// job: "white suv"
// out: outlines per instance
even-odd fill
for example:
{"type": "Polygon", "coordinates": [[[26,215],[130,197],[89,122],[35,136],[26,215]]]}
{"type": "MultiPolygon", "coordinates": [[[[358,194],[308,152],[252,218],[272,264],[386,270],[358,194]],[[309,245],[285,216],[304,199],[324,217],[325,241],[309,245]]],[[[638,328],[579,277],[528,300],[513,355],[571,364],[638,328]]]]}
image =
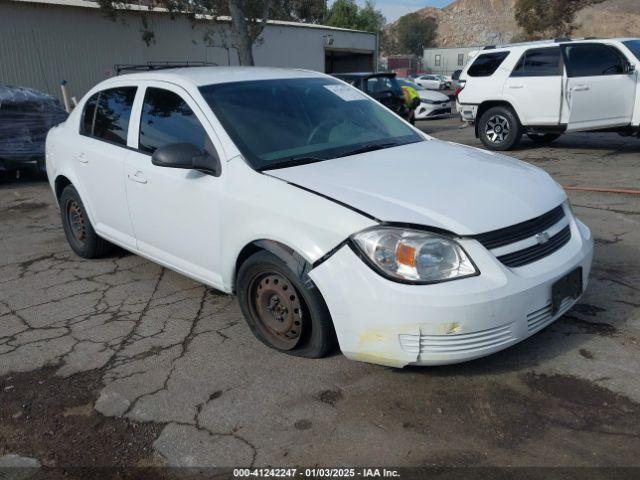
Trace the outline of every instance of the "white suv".
{"type": "Polygon", "coordinates": [[[563,133],[577,131],[616,131],[623,135],[638,134],[640,122],[640,97],[638,93],[639,77],[636,67],[640,57],[640,39],[612,39],[608,40],[564,40],[536,42],[505,46],[479,52],[474,61],[470,62],[461,75],[463,86],[458,92],[458,109],[464,121],[475,124],[476,135],[491,150],[507,150],[516,146],[525,132],[534,142],[545,143],[553,141],[563,133]]]}
{"type": "Polygon", "coordinates": [[[338,344],[348,358],[394,366],[454,363],[483,356],[511,346],[550,324],[574,304],[586,288],[594,245],[589,229],[574,217],[564,192],[543,170],[510,158],[429,138],[361,91],[331,76],[302,70],[217,67],[155,71],[120,76],[102,82],[88,93],[64,123],[49,132],[46,147],[47,170],[70,247],[81,257],[92,258],[106,254],[113,243],[224,292],[236,293],[249,327],[262,342],[278,350],[307,357],[323,357],[338,344]]]}

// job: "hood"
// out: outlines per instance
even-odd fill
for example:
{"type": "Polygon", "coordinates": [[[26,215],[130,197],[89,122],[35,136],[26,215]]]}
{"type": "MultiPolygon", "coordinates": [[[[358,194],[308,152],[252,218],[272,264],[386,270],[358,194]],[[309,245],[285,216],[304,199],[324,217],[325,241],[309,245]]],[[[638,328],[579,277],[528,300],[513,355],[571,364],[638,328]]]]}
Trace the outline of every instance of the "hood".
{"type": "Polygon", "coordinates": [[[560,205],[566,198],[564,191],[541,169],[503,155],[436,140],[427,140],[412,144],[305,165],[267,171],[270,175],[314,191],[365,212],[382,221],[410,223],[444,229],[460,235],[473,235],[506,227],[537,217],[560,205]]]}
{"type": "Polygon", "coordinates": [[[441,103],[447,102],[450,100],[448,96],[444,94],[440,93],[436,91],[424,90],[417,90],[418,93],[421,99],[430,100],[430,101],[443,102],[441,103]]]}

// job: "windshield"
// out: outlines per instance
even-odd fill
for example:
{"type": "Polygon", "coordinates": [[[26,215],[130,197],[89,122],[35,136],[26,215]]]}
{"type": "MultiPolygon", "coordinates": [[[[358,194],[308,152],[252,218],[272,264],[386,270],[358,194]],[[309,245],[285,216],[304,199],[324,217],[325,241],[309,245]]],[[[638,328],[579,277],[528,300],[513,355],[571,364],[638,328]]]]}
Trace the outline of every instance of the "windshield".
{"type": "Polygon", "coordinates": [[[300,78],[296,79],[261,80],[218,84],[200,87],[201,93],[246,159],[255,169],[264,170],[330,159],[425,140],[419,134],[390,111],[355,88],[329,78],[300,78]]]}
{"type": "Polygon", "coordinates": [[[387,93],[391,92],[397,95],[402,95],[402,90],[395,77],[391,76],[375,76],[367,79],[366,82],[366,91],[371,94],[387,93]]]}
{"type": "Polygon", "coordinates": [[[635,56],[639,61],[640,59],[640,39],[634,39],[636,40],[631,40],[623,42],[623,43],[635,56]]]}

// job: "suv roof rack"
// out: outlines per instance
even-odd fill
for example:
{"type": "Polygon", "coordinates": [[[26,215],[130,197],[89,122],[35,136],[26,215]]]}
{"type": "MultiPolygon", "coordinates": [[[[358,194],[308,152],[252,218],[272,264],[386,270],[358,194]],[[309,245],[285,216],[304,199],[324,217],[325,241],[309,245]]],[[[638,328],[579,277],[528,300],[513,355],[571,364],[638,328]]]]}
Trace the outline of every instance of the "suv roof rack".
{"type": "Polygon", "coordinates": [[[115,74],[118,75],[122,72],[128,71],[139,72],[178,68],[212,66],[219,66],[215,63],[198,61],[174,62],[167,61],[165,62],[160,62],[150,61],[145,64],[115,64],[114,67],[115,74]]]}
{"type": "Polygon", "coordinates": [[[563,42],[569,42],[574,41],[571,38],[567,37],[562,37],[554,39],[554,42],[558,43],[563,42]]]}

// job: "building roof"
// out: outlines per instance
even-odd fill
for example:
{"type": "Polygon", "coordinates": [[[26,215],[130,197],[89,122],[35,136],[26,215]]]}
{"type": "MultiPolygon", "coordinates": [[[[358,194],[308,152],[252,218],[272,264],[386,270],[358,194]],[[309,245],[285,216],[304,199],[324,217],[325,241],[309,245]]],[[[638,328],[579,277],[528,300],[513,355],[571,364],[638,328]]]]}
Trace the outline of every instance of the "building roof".
{"type": "MultiPolygon", "coordinates": [[[[100,7],[97,1],[85,0],[10,0],[17,3],[45,4],[48,5],[99,9],[100,7]]],[[[326,30],[349,32],[371,35],[375,35],[374,33],[358,30],[315,24],[276,20],[268,20],[266,24],[303,28],[312,28],[326,30]]],[[[159,13],[169,13],[167,9],[161,8],[150,7],[139,5],[122,3],[122,10],[141,11],[151,11],[159,13]]],[[[217,16],[215,20],[222,22],[230,22],[231,18],[227,16],[217,16]]],[[[195,17],[202,20],[214,20],[213,17],[203,15],[199,15],[195,17]]]]}
{"type": "Polygon", "coordinates": [[[175,83],[182,83],[186,80],[196,86],[256,80],[269,80],[293,78],[327,77],[327,75],[311,70],[266,67],[233,67],[222,66],[218,67],[195,67],[158,70],[120,75],[104,81],[99,85],[104,86],[113,83],[129,80],[137,81],[148,80],[165,81],[175,83]]]}

